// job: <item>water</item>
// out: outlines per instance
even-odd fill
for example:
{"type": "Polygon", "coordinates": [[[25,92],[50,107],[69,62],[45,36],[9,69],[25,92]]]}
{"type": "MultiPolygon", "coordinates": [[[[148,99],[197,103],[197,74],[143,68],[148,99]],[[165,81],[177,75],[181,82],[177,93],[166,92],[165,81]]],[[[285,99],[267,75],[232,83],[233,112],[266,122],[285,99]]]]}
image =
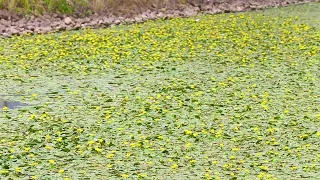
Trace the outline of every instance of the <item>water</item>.
{"type": "Polygon", "coordinates": [[[25,106],[27,106],[27,104],[16,101],[12,101],[4,100],[0,99],[0,109],[4,109],[2,108],[7,107],[9,109],[14,109],[19,108],[25,106]]]}

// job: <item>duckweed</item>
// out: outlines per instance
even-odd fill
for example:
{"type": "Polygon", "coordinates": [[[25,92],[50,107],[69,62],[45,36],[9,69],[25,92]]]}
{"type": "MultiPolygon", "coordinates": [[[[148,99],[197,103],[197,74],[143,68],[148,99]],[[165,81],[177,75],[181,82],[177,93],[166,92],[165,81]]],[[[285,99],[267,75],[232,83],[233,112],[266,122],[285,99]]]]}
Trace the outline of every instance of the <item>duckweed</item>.
{"type": "MultiPolygon", "coordinates": [[[[141,24],[123,25],[105,29],[76,31],[26,37],[15,37],[8,39],[0,39],[0,89],[2,94],[19,94],[13,99],[33,105],[14,110],[6,109],[0,112],[0,175],[1,179],[173,179],[315,179],[319,176],[320,99],[320,31],[315,27],[305,22],[301,23],[297,16],[279,17],[260,12],[250,12],[237,14],[201,15],[192,18],[151,21],[141,24]]],[[[320,6],[316,3],[317,10],[319,12],[320,6]]]]}

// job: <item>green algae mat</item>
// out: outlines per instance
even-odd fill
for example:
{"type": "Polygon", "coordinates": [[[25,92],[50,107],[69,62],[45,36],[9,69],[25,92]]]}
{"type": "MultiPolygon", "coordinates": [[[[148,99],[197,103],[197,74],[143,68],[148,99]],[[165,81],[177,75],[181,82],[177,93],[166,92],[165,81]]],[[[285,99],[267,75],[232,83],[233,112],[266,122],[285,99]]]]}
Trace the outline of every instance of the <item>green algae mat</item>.
{"type": "Polygon", "coordinates": [[[320,169],[320,33],[316,18],[320,16],[320,3],[255,12],[214,15],[201,15],[192,18],[151,21],[142,24],[124,25],[98,30],[85,30],[27,37],[15,37],[8,39],[0,39],[0,92],[2,101],[20,102],[28,105],[14,109],[4,106],[0,112],[0,179],[185,179],[318,179],[320,169]]]}

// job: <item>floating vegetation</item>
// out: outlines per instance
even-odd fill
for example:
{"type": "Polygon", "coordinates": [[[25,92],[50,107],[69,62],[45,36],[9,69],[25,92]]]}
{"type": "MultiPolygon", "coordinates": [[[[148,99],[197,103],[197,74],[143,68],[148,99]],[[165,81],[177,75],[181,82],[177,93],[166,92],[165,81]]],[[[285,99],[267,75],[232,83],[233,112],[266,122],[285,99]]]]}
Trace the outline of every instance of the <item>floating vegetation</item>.
{"type": "Polygon", "coordinates": [[[135,179],[299,179],[317,179],[319,174],[320,111],[319,107],[320,87],[319,79],[320,65],[320,31],[307,24],[298,23],[298,18],[269,16],[259,12],[246,13],[214,15],[203,15],[192,18],[151,21],[144,23],[97,30],[88,30],[6,39],[0,39],[0,91],[7,93],[6,87],[11,87],[10,93],[31,95],[21,97],[19,101],[39,104],[35,107],[29,107],[22,111],[5,111],[0,114],[0,173],[2,178],[47,179],[118,179],[122,178],[135,179]]]}

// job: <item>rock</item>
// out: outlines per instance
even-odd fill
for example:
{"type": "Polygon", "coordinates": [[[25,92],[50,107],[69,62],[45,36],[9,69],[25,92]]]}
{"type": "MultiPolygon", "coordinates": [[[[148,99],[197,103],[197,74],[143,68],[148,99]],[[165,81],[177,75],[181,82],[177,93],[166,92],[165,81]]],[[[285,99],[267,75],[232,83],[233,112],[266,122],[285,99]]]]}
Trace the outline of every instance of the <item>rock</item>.
{"type": "Polygon", "coordinates": [[[85,23],[88,23],[92,20],[88,17],[87,17],[83,19],[84,24],[85,23]]]}
{"type": "Polygon", "coordinates": [[[53,18],[60,19],[61,20],[65,18],[62,14],[55,14],[54,13],[53,18]]]}
{"type": "Polygon", "coordinates": [[[142,21],[144,21],[148,19],[148,16],[146,12],[144,13],[142,13],[141,16],[142,21]]]}
{"type": "Polygon", "coordinates": [[[3,19],[0,19],[0,24],[6,26],[10,23],[9,22],[3,19]]]}
{"type": "Polygon", "coordinates": [[[62,23],[58,21],[54,21],[56,22],[51,23],[51,27],[56,27],[60,25],[62,23]]]}
{"type": "Polygon", "coordinates": [[[107,18],[106,16],[104,19],[103,17],[103,21],[105,25],[109,25],[113,23],[114,21],[114,17],[109,17],[107,18]]]}
{"type": "Polygon", "coordinates": [[[35,30],[34,28],[33,32],[38,34],[38,33],[42,32],[41,31],[39,27],[35,27],[35,30]]]}
{"type": "Polygon", "coordinates": [[[203,4],[200,6],[200,10],[203,11],[210,11],[212,7],[213,6],[203,4]]]}
{"type": "Polygon", "coordinates": [[[0,19],[7,20],[9,20],[9,18],[11,14],[9,11],[4,10],[0,10],[0,19]]]}
{"type": "Polygon", "coordinates": [[[83,18],[76,19],[78,20],[76,22],[80,24],[83,24],[88,23],[92,20],[91,19],[87,17],[85,18],[81,19],[83,18]]]}
{"type": "Polygon", "coordinates": [[[73,30],[75,28],[72,26],[66,26],[66,30],[73,30]]]}
{"type": "Polygon", "coordinates": [[[66,26],[62,26],[60,25],[55,28],[59,31],[66,30],[66,26]]]}
{"type": "Polygon", "coordinates": [[[15,35],[19,33],[19,29],[18,31],[15,26],[11,26],[10,28],[9,26],[9,30],[7,27],[7,33],[8,31],[13,35],[15,35]]]}
{"type": "Polygon", "coordinates": [[[164,17],[164,13],[163,12],[159,12],[157,15],[158,18],[163,18],[164,17]]]}
{"type": "Polygon", "coordinates": [[[17,34],[22,35],[27,35],[27,33],[24,29],[22,30],[17,34]]]}
{"type": "Polygon", "coordinates": [[[51,26],[46,26],[48,27],[41,27],[40,29],[42,33],[48,33],[52,31],[53,29],[52,30],[51,26]]]}
{"type": "Polygon", "coordinates": [[[142,17],[137,16],[137,17],[134,18],[134,20],[138,23],[139,23],[143,22],[142,17]]]}
{"type": "Polygon", "coordinates": [[[99,19],[97,24],[99,25],[103,25],[104,24],[103,20],[100,19],[100,21],[99,19]]]}
{"type": "Polygon", "coordinates": [[[233,3],[235,4],[231,4],[229,8],[231,10],[229,11],[235,12],[239,12],[244,10],[245,9],[245,5],[241,3],[233,3]]]}
{"type": "Polygon", "coordinates": [[[198,11],[200,11],[200,7],[193,7],[194,11],[200,12],[198,11]]]}
{"type": "Polygon", "coordinates": [[[118,25],[119,24],[122,22],[118,19],[117,18],[114,22],[114,24],[118,25]]]}
{"type": "Polygon", "coordinates": [[[86,26],[88,25],[84,24],[79,25],[81,26],[81,29],[84,29],[88,27],[86,26]]]}
{"type": "Polygon", "coordinates": [[[214,7],[212,8],[208,11],[206,11],[207,13],[212,14],[217,14],[222,12],[222,10],[214,7]]]}
{"type": "Polygon", "coordinates": [[[4,33],[6,30],[6,26],[0,24],[0,33],[4,33]]]}
{"type": "Polygon", "coordinates": [[[190,8],[188,8],[184,10],[185,15],[188,17],[196,16],[198,14],[197,11],[194,10],[190,8]]]}
{"type": "Polygon", "coordinates": [[[67,17],[63,20],[66,25],[68,25],[72,23],[72,19],[69,17],[67,17]]]}
{"type": "Polygon", "coordinates": [[[49,21],[51,21],[52,18],[53,17],[47,14],[46,14],[42,16],[43,19],[49,21]]]}
{"type": "Polygon", "coordinates": [[[125,22],[131,24],[129,23],[134,23],[135,21],[135,20],[131,18],[127,18],[123,21],[125,22]]]}
{"type": "Polygon", "coordinates": [[[33,31],[29,30],[28,30],[23,31],[27,34],[32,34],[33,31]]]}
{"type": "Polygon", "coordinates": [[[40,21],[40,26],[43,27],[50,27],[51,26],[51,22],[49,21],[42,21],[41,23],[40,21]]]}
{"type": "Polygon", "coordinates": [[[225,13],[231,12],[230,7],[229,9],[229,4],[225,3],[223,3],[218,6],[218,8],[223,12],[227,12],[225,13]]]}
{"type": "Polygon", "coordinates": [[[21,18],[16,14],[12,13],[9,18],[11,21],[16,22],[20,20],[21,18]]]}
{"type": "Polygon", "coordinates": [[[81,23],[80,25],[79,23],[75,25],[74,28],[76,30],[81,29],[81,23]]]}
{"type": "Polygon", "coordinates": [[[20,19],[20,20],[16,22],[16,25],[20,28],[25,28],[26,26],[27,20],[24,18],[20,19]]]}
{"type": "Polygon", "coordinates": [[[29,25],[27,27],[28,30],[34,31],[35,30],[35,26],[29,25]]]}
{"type": "Polygon", "coordinates": [[[9,33],[2,33],[1,35],[5,37],[9,37],[13,34],[9,33]]]}
{"type": "Polygon", "coordinates": [[[157,14],[154,12],[150,12],[152,13],[148,14],[148,19],[154,20],[152,19],[157,19],[157,14]]]}

